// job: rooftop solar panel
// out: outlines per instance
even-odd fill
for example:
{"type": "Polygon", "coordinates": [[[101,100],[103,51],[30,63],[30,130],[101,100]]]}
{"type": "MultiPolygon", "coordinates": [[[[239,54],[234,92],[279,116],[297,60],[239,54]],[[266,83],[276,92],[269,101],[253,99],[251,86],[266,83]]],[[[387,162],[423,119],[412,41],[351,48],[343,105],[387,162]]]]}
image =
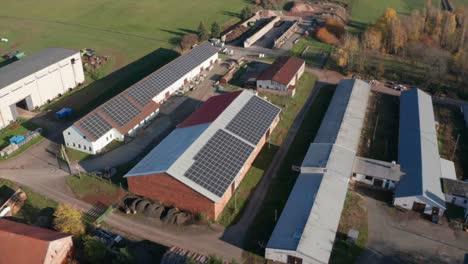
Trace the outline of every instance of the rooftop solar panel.
{"type": "Polygon", "coordinates": [[[220,197],[223,195],[234,179],[242,168],[254,149],[252,146],[223,130],[218,130],[194,157],[195,162],[191,166],[183,175],[198,184],[204,188],[220,197]]]}
{"type": "Polygon", "coordinates": [[[107,102],[102,107],[104,112],[117,123],[121,126],[124,126],[139,114],[142,112],[122,95],[118,95],[107,102]]]}
{"type": "Polygon", "coordinates": [[[96,139],[100,138],[102,136],[109,131],[112,127],[107,121],[98,114],[96,113],[92,113],[79,121],[79,125],[93,137],[96,139]]]}
{"type": "Polygon", "coordinates": [[[281,109],[267,102],[254,95],[229,123],[226,127],[226,129],[243,138],[255,145],[256,145],[265,134],[280,111],[281,109]]]}

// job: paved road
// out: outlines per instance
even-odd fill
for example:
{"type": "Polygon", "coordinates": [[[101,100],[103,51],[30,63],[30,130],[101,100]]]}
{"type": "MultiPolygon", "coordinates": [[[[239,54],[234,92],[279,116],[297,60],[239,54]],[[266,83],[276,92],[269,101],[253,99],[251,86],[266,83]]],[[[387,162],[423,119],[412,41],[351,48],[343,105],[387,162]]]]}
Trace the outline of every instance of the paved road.
{"type": "Polygon", "coordinates": [[[468,251],[468,235],[462,232],[456,232],[452,230],[446,225],[441,226],[433,224],[429,221],[420,219],[416,213],[410,212],[400,212],[390,207],[384,202],[379,201],[369,196],[363,196],[368,214],[368,241],[366,249],[360,257],[357,263],[363,264],[372,263],[380,264],[407,263],[463,263],[464,254],[468,251]]]}

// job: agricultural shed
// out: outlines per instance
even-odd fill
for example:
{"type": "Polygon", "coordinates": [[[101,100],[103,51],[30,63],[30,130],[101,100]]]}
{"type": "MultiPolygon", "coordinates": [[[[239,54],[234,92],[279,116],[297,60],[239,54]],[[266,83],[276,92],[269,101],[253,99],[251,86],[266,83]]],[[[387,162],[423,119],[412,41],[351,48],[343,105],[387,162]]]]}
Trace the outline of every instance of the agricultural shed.
{"type": "Polygon", "coordinates": [[[266,259],[287,263],[301,263],[305,264],[328,263],[333,246],[347,191],[349,178],[352,173],[353,165],[360,138],[366,112],[368,99],[370,94],[370,86],[364,82],[353,78],[340,81],[314,141],[310,146],[301,166],[301,172],[297,179],[281,215],[268,242],[265,253],[266,259]]]}
{"type": "Polygon", "coordinates": [[[293,96],[295,87],[297,84],[305,69],[305,61],[301,59],[294,57],[288,57],[284,56],[279,58],[257,77],[256,84],[258,90],[266,92],[273,92],[287,94],[293,96]],[[288,94],[289,91],[292,94],[288,94]]]}
{"type": "Polygon", "coordinates": [[[238,186],[262,147],[269,138],[279,119],[280,108],[270,103],[248,91],[242,91],[212,97],[182,123],[134,167],[125,175],[130,191],[136,194],[147,197],[178,208],[196,213],[203,213],[212,219],[216,219],[238,186]]]}

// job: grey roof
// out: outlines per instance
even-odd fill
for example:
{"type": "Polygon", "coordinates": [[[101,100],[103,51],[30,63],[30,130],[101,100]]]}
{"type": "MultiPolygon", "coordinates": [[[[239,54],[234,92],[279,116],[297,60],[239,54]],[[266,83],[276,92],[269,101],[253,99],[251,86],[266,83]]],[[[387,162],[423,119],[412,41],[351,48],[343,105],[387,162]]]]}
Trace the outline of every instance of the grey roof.
{"type": "Polygon", "coordinates": [[[399,140],[399,163],[404,174],[396,188],[395,197],[406,197],[422,195],[445,208],[444,196],[441,190],[440,178],[441,176],[441,163],[440,158],[431,96],[416,88],[401,93],[400,99],[400,117],[399,140]]]}
{"type": "Polygon", "coordinates": [[[440,158],[441,166],[441,177],[444,178],[452,179],[456,180],[457,179],[455,165],[452,161],[440,158]]]}
{"type": "Polygon", "coordinates": [[[468,182],[452,179],[442,178],[442,182],[443,190],[445,194],[454,195],[456,196],[468,198],[468,182]]]}
{"type": "Polygon", "coordinates": [[[60,48],[49,48],[33,54],[26,57],[10,64],[0,68],[0,89],[5,87],[11,84],[37,72],[62,60],[79,53],[76,51],[60,48]]]}
{"type": "Polygon", "coordinates": [[[251,142],[251,138],[230,131],[227,127],[229,123],[240,115],[244,115],[244,109],[251,106],[253,101],[257,104],[262,104],[260,112],[250,112],[255,118],[248,118],[240,123],[259,131],[263,131],[263,137],[282,109],[247,91],[242,91],[213,122],[208,124],[207,127],[193,128],[193,131],[186,128],[177,129],[153,150],[139,163],[133,169],[129,171],[125,177],[135,177],[164,171],[171,176],[213,201],[217,202],[237,177],[259,142],[251,142]],[[178,134],[182,143],[178,144],[172,144],[177,138],[174,133],[178,134]],[[268,122],[256,122],[256,120],[268,120],[268,122]]]}
{"type": "Polygon", "coordinates": [[[301,172],[295,184],[278,222],[266,247],[272,249],[292,250],[299,254],[320,263],[328,263],[336,234],[347,191],[349,178],[351,174],[355,157],[366,112],[367,104],[370,93],[370,85],[358,80],[342,80],[336,90],[315,140],[310,146],[301,167],[301,172]]]}
{"type": "Polygon", "coordinates": [[[468,127],[468,104],[464,104],[461,106],[462,114],[463,112],[466,127],[468,127]]]}
{"type": "Polygon", "coordinates": [[[402,174],[399,164],[377,160],[366,158],[360,157],[356,157],[354,163],[353,172],[368,176],[395,181],[395,182],[399,181],[402,174]]]}

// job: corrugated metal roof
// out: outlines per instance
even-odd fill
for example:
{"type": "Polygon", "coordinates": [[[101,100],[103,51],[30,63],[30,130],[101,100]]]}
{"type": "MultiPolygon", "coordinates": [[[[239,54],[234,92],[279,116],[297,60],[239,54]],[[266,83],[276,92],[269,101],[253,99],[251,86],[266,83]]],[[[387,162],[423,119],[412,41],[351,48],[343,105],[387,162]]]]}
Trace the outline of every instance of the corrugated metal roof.
{"type": "Polygon", "coordinates": [[[285,206],[266,248],[290,250],[294,250],[299,254],[323,263],[328,263],[339,222],[347,191],[349,177],[352,172],[353,164],[364,120],[370,89],[369,85],[359,80],[341,80],[336,90],[314,142],[310,147],[302,164],[301,173],[285,206]],[[309,195],[315,195],[314,199],[308,199],[301,202],[297,199],[309,195]],[[311,182],[310,186],[300,186],[311,182]],[[314,181],[321,177],[320,183],[314,181]],[[306,179],[311,177],[317,177],[317,179],[306,179]],[[295,231],[303,229],[301,233],[295,231]],[[294,192],[304,192],[299,194],[294,192]]]}
{"type": "Polygon", "coordinates": [[[440,158],[431,96],[418,89],[413,89],[401,93],[400,99],[400,117],[399,140],[399,163],[404,174],[396,188],[395,197],[405,197],[422,195],[438,204],[445,209],[444,196],[441,189],[440,179],[441,175],[441,163],[440,158]]]}
{"type": "Polygon", "coordinates": [[[0,68],[0,89],[5,87],[13,83],[39,71],[62,60],[79,53],[76,51],[60,48],[49,48],[33,54],[26,57],[10,64],[0,68]]]}
{"type": "Polygon", "coordinates": [[[444,178],[452,179],[456,180],[457,179],[455,165],[452,161],[440,158],[441,164],[441,177],[444,178]]]}
{"type": "Polygon", "coordinates": [[[290,57],[284,56],[280,57],[263,72],[259,76],[256,80],[269,80],[277,82],[286,85],[290,82],[299,70],[305,63],[305,61],[296,57],[290,57]]]}
{"type": "Polygon", "coordinates": [[[451,195],[468,198],[468,182],[456,180],[457,179],[452,179],[442,178],[442,182],[443,188],[444,193],[451,195]]]}
{"type": "Polygon", "coordinates": [[[394,181],[399,181],[402,174],[399,164],[395,164],[388,162],[360,157],[356,157],[354,163],[353,172],[368,176],[377,177],[377,178],[386,179],[394,181]]]}
{"type": "MultiPolygon", "coordinates": [[[[146,175],[153,174],[161,168],[166,168],[165,172],[211,200],[217,202],[221,197],[232,182],[239,174],[242,166],[236,166],[240,164],[226,164],[233,162],[238,162],[241,158],[244,165],[256,146],[244,138],[226,129],[226,127],[252,99],[259,98],[263,104],[267,104],[272,107],[278,117],[281,110],[277,107],[255,95],[251,92],[245,90],[241,93],[219,114],[215,120],[211,123],[199,134],[194,138],[190,138],[190,144],[184,144],[175,151],[171,150],[174,146],[165,140],[159,145],[163,144],[168,147],[163,148],[158,146],[158,150],[154,152],[150,152],[150,157],[146,157],[124,177],[146,175]],[[220,176],[217,168],[221,166],[221,170],[223,164],[214,164],[208,165],[210,161],[200,160],[196,160],[197,155],[208,143],[213,144],[212,140],[216,135],[220,136],[220,133],[228,137],[222,137],[217,139],[227,139],[213,145],[213,152],[220,151],[231,151],[238,147],[236,143],[241,143],[248,148],[243,150],[249,152],[248,157],[240,154],[236,156],[238,160],[232,159],[222,159],[227,167],[240,167],[233,173],[236,175],[228,175],[230,170],[226,168],[220,176]],[[208,179],[202,183],[194,182],[198,179],[190,178],[187,172],[199,163],[204,166],[214,166],[209,174],[213,176],[212,182],[208,179]],[[157,161],[157,170],[154,169],[150,161],[156,159],[157,156],[165,161],[157,161]],[[229,182],[226,184],[219,184],[220,177],[229,182]],[[218,189],[214,192],[210,185],[216,183],[218,189]],[[172,153],[165,158],[164,151],[168,151],[172,153]],[[231,146],[235,143],[237,147],[231,146]]],[[[228,94],[217,96],[222,102],[224,96],[232,97],[228,94]]],[[[190,127],[183,127],[183,134],[193,132],[186,130],[190,127]]],[[[263,118],[264,113],[257,113],[259,119],[263,118]]],[[[177,139],[171,135],[170,141],[177,139]]],[[[257,124],[244,124],[253,126],[257,124]]],[[[194,115],[199,115],[195,111],[194,115]]],[[[216,163],[221,162],[219,159],[216,163]]]]}

